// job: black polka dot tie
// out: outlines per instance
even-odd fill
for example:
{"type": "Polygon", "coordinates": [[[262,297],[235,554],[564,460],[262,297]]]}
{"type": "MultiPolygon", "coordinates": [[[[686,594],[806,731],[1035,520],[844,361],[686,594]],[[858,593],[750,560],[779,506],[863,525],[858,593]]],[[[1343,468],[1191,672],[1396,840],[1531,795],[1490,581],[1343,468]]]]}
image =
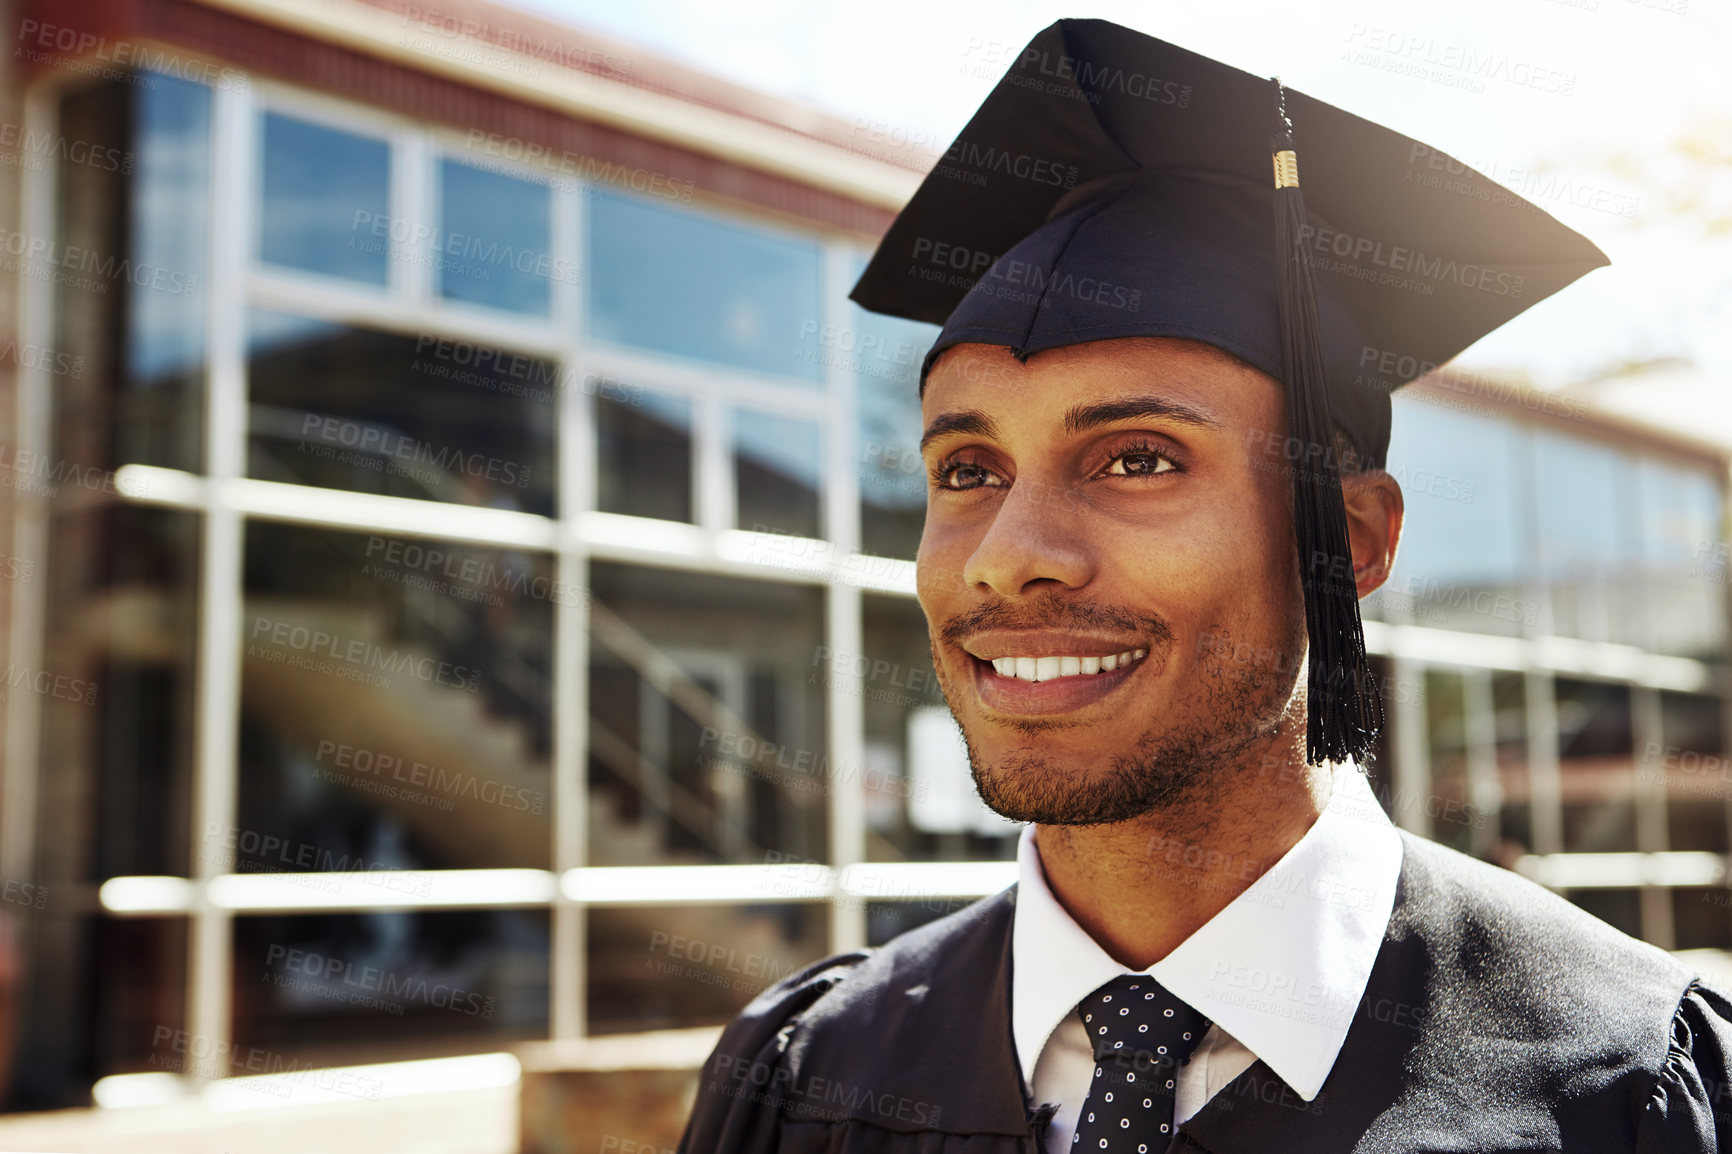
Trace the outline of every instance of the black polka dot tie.
{"type": "Polygon", "coordinates": [[[1097,1065],[1072,1144],[1073,1154],[1164,1154],[1173,1139],[1177,1069],[1187,1061],[1210,1024],[1208,1020],[1147,975],[1125,975],[1104,985],[1082,1001],[1078,1010],[1091,1041],[1097,1065]]]}

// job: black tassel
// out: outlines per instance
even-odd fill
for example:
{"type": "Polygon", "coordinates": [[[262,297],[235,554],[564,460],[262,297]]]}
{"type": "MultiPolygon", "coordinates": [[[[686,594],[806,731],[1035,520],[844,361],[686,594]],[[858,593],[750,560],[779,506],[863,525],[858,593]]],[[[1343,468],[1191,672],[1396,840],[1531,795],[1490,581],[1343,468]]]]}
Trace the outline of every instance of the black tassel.
{"type": "Polygon", "coordinates": [[[1313,765],[1353,758],[1362,765],[1382,722],[1380,695],[1366,655],[1331,420],[1317,314],[1304,201],[1298,183],[1292,124],[1287,115],[1284,89],[1277,79],[1278,127],[1271,140],[1275,172],[1274,214],[1277,251],[1277,279],[1291,443],[1301,447],[1293,480],[1293,514],[1309,638],[1307,762],[1313,765]]]}

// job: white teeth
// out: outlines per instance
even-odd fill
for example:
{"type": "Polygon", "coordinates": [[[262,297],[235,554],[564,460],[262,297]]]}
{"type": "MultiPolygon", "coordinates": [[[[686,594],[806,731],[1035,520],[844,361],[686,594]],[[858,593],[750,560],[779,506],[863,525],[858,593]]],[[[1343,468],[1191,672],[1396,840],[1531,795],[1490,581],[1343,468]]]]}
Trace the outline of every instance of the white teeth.
{"type": "Polygon", "coordinates": [[[1109,672],[1145,657],[1146,649],[1136,649],[1117,654],[1099,657],[1054,656],[1040,657],[1008,657],[992,659],[993,668],[999,675],[1032,682],[1046,681],[1058,678],[1109,672]]]}

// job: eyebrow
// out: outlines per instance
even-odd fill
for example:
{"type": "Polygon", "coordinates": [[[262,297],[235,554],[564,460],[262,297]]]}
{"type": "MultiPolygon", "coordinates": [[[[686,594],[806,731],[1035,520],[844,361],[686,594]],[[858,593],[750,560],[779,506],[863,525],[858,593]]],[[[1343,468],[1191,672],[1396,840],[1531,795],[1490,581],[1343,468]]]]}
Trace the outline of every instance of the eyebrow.
{"type": "MultiPolygon", "coordinates": [[[[1067,434],[1075,434],[1118,421],[1154,417],[1211,430],[1222,429],[1221,422],[1201,411],[1185,404],[1150,395],[1124,398],[1092,404],[1075,406],[1065,413],[1064,426],[1067,434]]],[[[921,438],[919,448],[923,454],[930,443],[947,435],[972,435],[995,439],[998,435],[996,424],[984,411],[971,409],[945,414],[934,419],[921,438]]]]}
{"type": "Polygon", "coordinates": [[[995,440],[998,435],[997,427],[989,415],[979,410],[963,410],[938,416],[927,428],[919,444],[919,449],[923,454],[931,442],[947,435],[960,434],[981,436],[995,440]]]}
{"type": "Polygon", "coordinates": [[[1075,406],[1066,412],[1064,423],[1066,432],[1073,434],[1123,420],[1153,417],[1211,430],[1220,430],[1223,426],[1219,421],[1198,409],[1157,396],[1150,395],[1124,398],[1093,404],[1075,406]]]}

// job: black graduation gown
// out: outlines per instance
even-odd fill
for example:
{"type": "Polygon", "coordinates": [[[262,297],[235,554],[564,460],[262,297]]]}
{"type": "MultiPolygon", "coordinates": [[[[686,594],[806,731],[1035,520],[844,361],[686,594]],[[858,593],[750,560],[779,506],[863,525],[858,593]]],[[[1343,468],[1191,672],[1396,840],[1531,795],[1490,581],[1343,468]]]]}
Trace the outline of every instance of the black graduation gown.
{"type": "MultiPolygon", "coordinates": [[[[1177,1129],[1169,1151],[1217,1154],[1549,1151],[1732,1154],[1732,1003],[1668,953],[1632,939],[1531,882],[1403,831],[1403,859],[1391,922],[1339,1057],[1315,1100],[1307,1104],[1259,1059],[1177,1129]]],[[[1026,1098],[1010,1026],[1012,888],[876,949],[829,958],[763,992],[726,1030],[705,1068],[679,1154],[1042,1154],[1050,1108],[1026,1098]]]]}

